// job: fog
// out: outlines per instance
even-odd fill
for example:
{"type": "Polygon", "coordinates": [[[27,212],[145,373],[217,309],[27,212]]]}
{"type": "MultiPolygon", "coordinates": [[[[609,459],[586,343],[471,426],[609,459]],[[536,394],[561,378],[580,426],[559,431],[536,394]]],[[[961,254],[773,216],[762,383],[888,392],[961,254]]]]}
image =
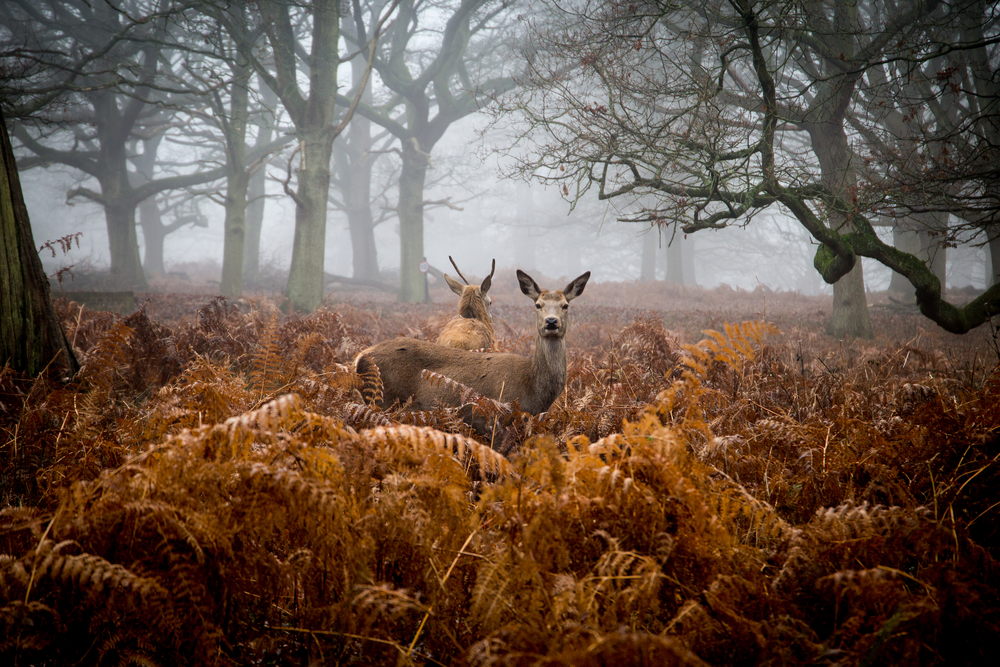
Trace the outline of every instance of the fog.
{"type": "MultiPolygon", "coordinates": [[[[499,268],[520,268],[553,277],[572,277],[588,269],[596,282],[640,280],[644,242],[655,244],[655,279],[667,279],[667,245],[682,244],[686,284],[709,288],[724,284],[749,290],[761,285],[773,290],[796,291],[806,294],[829,294],[833,289],[822,281],[811,263],[817,246],[797,221],[775,205],[742,224],[719,230],[704,230],[688,236],[671,228],[652,229],[644,225],[618,221],[633,212],[626,198],[600,202],[592,190],[572,205],[557,188],[503,177],[510,167],[504,157],[504,136],[488,131],[487,117],[475,113],[453,124],[431,151],[425,202],[448,202],[428,205],[424,213],[425,258],[434,266],[447,271],[451,255],[468,274],[483,275],[494,258],[499,268]]],[[[69,253],[42,251],[43,264],[51,275],[69,266],[76,275],[108,269],[109,243],[103,208],[78,196],[68,205],[67,191],[81,186],[100,191],[95,182],[63,166],[28,169],[20,175],[37,246],[79,233],[69,253]]],[[[187,226],[165,237],[164,258],[167,270],[182,272],[199,265],[219,279],[223,255],[223,192],[217,190],[199,195],[193,204],[208,223],[203,227],[187,226]]],[[[294,202],[283,190],[287,151],[268,164],[267,198],[261,237],[261,265],[273,273],[287,272],[291,261],[295,223],[294,202]]],[[[352,276],[352,245],[345,213],[332,207],[328,214],[324,268],[329,275],[352,276]]],[[[947,282],[950,287],[986,287],[987,254],[984,248],[962,245],[947,252],[947,282]]],[[[379,270],[388,282],[397,279],[400,262],[399,222],[391,215],[375,228],[379,270]]],[[[391,212],[398,196],[392,179],[398,176],[398,152],[381,154],[372,191],[386,193],[371,203],[376,214],[391,212]]],[[[172,162],[195,162],[203,158],[198,149],[199,138],[173,129],[172,162]]],[[[872,292],[888,288],[891,271],[873,261],[864,261],[866,288],[872,292]]],[[[375,99],[387,97],[375,73],[373,81],[375,99]]],[[[351,67],[343,63],[341,80],[351,80],[351,67]]],[[[882,239],[891,243],[891,229],[878,228],[882,239]]],[[[138,232],[141,257],[146,247],[141,228],[138,232]]],[[[279,130],[289,132],[287,123],[279,130]]]]}
{"type": "MultiPolygon", "coordinates": [[[[569,202],[553,187],[500,178],[497,160],[479,157],[482,146],[474,119],[458,125],[434,152],[437,164],[461,158],[471,179],[464,184],[429,187],[428,200],[450,199],[459,210],[445,206],[429,207],[425,213],[425,249],[428,262],[443,270],[450,270],[449,255],[454,257],[465,274],[485,275],[493,258],[499,267],[534,270],[551,277],[571,277],[590,269],[595,281],[636,281],[640,276],[643,238],[651,233],[656,239],[656,279],[665,279],[667,246],[672,232],[617,220],[627,210],[618,202],[598,202],[596,196],[588,196],[571,211],[569,202]]],[[[672,242],[684,242],[693,255],[694,276],[685,275],[686,282],[710,289],[723,284],[751,290],[759,284],[772,289],[814,294],[832,293],[811,265],[816,245],[797,221],[775,209],[755,218],[748,226],[717,231],[707,230],[686,237],[678,231],[672,242]]],[[[67,266],[77,273],[106,270],[109,263],[108,236],[102,207],[79,199],[67,206],[65,193],[82,182],[67,167],[52,167],[21,172],[22,183],[37,246],[80,231],[78,242],[69,253],[43,251],[40,258],[50,275],[67,266]]],[[[207,228],[188,226],[166,237],[164,253],[168,271],[196,263],[221,273],[224,211],[220,204],[201,197],[199,207],[208,220],[207,228]]],[[[290,265],[295,214],[293,202],[281,190],[282,170],[271,165],[261,242],[261,265],[285,273],[290,265]]],[[[984,248],[965,245],[948,251],[948,286],[985,288],[987,254],[984,248]]],[[[348,277],[352,274],[352,253],[346,217],[341,211],[329,210],[325,272],[348,277]]],[[[399,270],[399,224],[392,218],[375,229],[380,271],[389,277],[399,270]]],[[[876,262],[864,261],[866,286],[870,292],[887,289],[891,272],[876,262]]],[[[891,229],[877,228],[883,239],[891,243],[891,229]]],[[[140,252],[145,251],[140,227],[140,252]]]]}

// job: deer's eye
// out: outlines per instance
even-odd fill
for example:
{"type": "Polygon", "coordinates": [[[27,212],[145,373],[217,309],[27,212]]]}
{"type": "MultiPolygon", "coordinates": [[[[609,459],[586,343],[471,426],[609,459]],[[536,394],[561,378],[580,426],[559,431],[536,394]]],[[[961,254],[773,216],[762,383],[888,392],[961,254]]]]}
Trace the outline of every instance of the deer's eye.
{"type": "Polygon", "coordinates": [[[568,310],[568,303],[565,303],[561,306],[563,310],[568,310]]]}
{"type": "Polygon", "coordinates": [[[535,305],[536,309],[541,309],[542,307],[542,305],[540,303],[536,302],[535,305]]]}

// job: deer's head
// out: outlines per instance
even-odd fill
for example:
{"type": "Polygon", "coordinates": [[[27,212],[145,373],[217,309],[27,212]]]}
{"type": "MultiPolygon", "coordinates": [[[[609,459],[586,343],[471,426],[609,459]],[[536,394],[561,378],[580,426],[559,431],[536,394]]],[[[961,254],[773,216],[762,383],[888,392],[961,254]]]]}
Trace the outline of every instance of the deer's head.
{"type": "Polygon", "coordinates": [[[480,285],[471,285],[461,272],[450,255],[449,259],[461,278],[465,281],[465,285],[445,274],[444,277],[451,290],[460,296],[459,313],[460,317],[475,319],[492,324],[491,306],[492,300],[488,293],[495,270],[495,259],[493,260],[491,272],[480,285]]]}
{"type": "Polygon", "coordinates": [[[543,339],[559,339],[565,336],[568,329],[569,302],[582,294],[590,276],[590,271],[583,274],[572,281],[562,290],[542,290],[532,278],[521,270],[517,270],[517,275],[521,290],[526,295],[534,301],[536,310],[536,326],[539,337],[543,339]]]}

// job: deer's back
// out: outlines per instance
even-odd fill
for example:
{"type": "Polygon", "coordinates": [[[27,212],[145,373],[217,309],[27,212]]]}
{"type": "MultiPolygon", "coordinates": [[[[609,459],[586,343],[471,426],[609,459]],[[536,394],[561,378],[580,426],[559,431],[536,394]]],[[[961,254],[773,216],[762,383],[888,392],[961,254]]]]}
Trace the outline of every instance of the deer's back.
{"type": "Polygon", "coordinates": [[[403,404],[412,396],[414,409],[431,409],[439,405],[456,405],[455,388],[422,378],[422,370],[430,371],[470,387],[483,396],[504,401],[519,400],[524,410],[527,393],[533,385],[531,378],[531,360],[514,354],[472,352],[416,339],[402,337],[380,343],[361,352],[356,361],[357,372],[363,376],[372,376],[371,363],[378,367],[383,389],[382,407],[387,407],[398,401],[403,404]]]}
{"type": "Polygon", "coordinates": [[[442,330],[437,340],[437,344],[464,350],[491,349],[494,343],[494,329],[488,324],[480,320],[461,317],[450,320],[442,330]]]}

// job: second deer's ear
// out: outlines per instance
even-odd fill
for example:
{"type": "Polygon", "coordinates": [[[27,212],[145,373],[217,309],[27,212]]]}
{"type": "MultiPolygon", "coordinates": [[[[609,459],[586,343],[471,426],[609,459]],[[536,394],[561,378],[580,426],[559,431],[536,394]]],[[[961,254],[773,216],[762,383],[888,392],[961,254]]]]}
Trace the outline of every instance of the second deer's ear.
{"type": "Polygon", "coordinates": [[[460,283],[446,274],[444,274],[445,281],[453,292],[462,297],[464,289],[464,285],[460,283]]]}
{"type": "Polygon", "coordinates": [[[564,294],[567,301],[574,299],[582,294],[592,272],[588,271],[583,274],[572,281],[564,288],[564,294]]]}
{"type": "Polygon", "coordinates": [[[495,258],[493,261],[491,272],[483,281],[481,285],[481,291],[484,295],[490,290],[492,278],[495,272],[495,258]]]}
{"type": "Polygon", "coordinates": [[[535,300],[540,296],[541,291],[537,284],[529,275],[518,269],[516,272],[521,291],[526,295],[535,300]]]}

